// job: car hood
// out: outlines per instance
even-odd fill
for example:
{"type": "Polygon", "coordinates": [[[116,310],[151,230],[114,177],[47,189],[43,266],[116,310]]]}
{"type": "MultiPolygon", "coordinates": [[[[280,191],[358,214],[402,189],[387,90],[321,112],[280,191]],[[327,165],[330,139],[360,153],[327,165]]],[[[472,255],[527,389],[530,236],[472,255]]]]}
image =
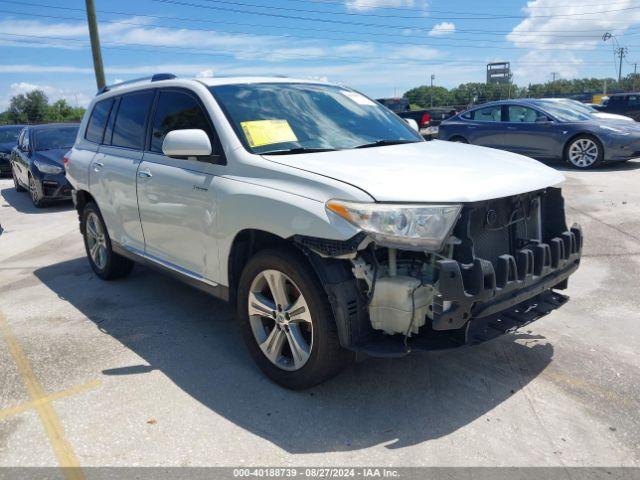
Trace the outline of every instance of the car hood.
{"type": "Polygon", "coordinates": [[[56,149],[40,151],[33,152],[32,159],[35,160],[39,160],[51,163],[63,167],[63,159],[69,148],[63,149],[56,149]]]}
{"type": "Polygon", "coordinates": [[[0,143],[0,152],[5,153],[10,153],[15,146],[16,145],[15,142],[10,142],[12,143],[0,143]]]}
{"type": "Polygon", "coordinates": [[[472,202],[493,199],[537,190],[562,183],[565,178],[561,173],[533,159],[504,151],[458,143],[435,141],[362,149],[283,156],[263,156],[268,160],[339,180],[364,190],[377,201],[386,202],[472,202]]]}
{"type": "Polygon", "coordinates": [[[597,112],[599,113],[594,113],[593,115],[599,118],[609,120],[628,121],[632,122],[635,120],[632,118],[627,116],[616,114],[607,113],[601,112],[597,112]]]}

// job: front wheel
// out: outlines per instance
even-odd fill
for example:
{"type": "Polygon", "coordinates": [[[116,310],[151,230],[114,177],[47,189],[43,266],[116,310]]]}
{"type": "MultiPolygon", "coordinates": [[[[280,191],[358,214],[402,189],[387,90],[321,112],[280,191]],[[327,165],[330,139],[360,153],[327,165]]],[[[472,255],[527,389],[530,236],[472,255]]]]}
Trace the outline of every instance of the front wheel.
{"type": "Polygon", "coordinates": [[[335,321],[325,292],[304,258],[295,252],[280,250],[264,250],[255,255],[245,267],[239,282],[237,310],[245,342],[251,355],[260,368],[269,378],[286,388],[299,390],[311,387],[332,377],[348,365],[353,357],[352,353],[342,348],[339,342],[335,321]]]}
{"type": "Polygon", "coordinates": [[[11,171],[15,189],[18,192],[24,192],[25,188],[20,183],[16,175],[15,170],[13,166],[11,166],[11,171]]]}
{"type": "Polygon", "coordinates": [[[565,152],[565,160],[578,169],[588,169],[597,167],[602,163],[604,156],[604,149],[598,140],[588,135],[580,135],[571,141],[567,146],[565,152]]]}
{"type": "Polygon", "coordinates": [[[96,204],[94,203],[88,203],[83,210],[81,228],[83,233],[85,246],[90,265],[94,272],[101,278],[105,280],[113,280],[127,276],[133,268],[134,263],[128,259],[117,254],[113,250],[109,235],[102,217],[96,204]]]}
{"type": "Polygon", "coordinates": [[[33,204],[36,208],[43,208],[45,203],[40,192],[37,185],[35,178],[31,175],[29,175],[28,179],[30,196],[33,204]]]}

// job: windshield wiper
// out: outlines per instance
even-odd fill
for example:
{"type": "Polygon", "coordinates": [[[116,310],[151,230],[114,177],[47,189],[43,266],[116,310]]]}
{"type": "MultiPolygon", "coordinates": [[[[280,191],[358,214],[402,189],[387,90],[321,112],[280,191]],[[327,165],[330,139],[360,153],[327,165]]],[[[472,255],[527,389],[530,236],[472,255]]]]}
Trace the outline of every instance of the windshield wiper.
{"type": "Polygon", "coordinates": [[[415,143],[419,143],[419,141],[413,140],[398,140],[382,139],[374,142],[353,147],[355,149],[371,148],[376,147],[395,145],[404,144],[415,143]]]}
{"type": "Polygon", "coordinates": [[[284,155],[295,154],[314,153],[323,152],[336,151],[336,148],[315,148],[298,147],[294,148],[288,149],[269,151],[259,153],[262,155],[284,155]]]}

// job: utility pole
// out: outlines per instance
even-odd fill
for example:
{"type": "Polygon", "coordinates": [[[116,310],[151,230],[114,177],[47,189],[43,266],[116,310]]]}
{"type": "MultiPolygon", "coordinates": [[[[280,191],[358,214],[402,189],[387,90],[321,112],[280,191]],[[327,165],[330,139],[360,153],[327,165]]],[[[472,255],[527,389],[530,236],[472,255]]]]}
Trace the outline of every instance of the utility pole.
{"type": "Polygon", "coordinates": [[[430,106],[433,107],[433,86],[435,78],[435,74],[431,74],[430,79],[430,106]]]}
{"type": "Polygon", "coordinates": [[[94,2],[94,0],[85,0],[86,4],[87,17],[90,36],[91,45],[96,81],[98,89],[103,88],[106,84],[105,79],[103,63],[100,44],[98,28],[94,2]]]}
{"type": "Polygon", "coordinates": [[[618,79],[618,83],[621,83],[622,73],[622,66],[623,58],[627,55],[628,51],[629,50],[625,47],[618,47],[615,51],[616,54],[619,58],[619,66],[618,79]]]}
{"type": "Polygon", "coordinates": [[[634,91],[635,93],[636,88],[637,70],[637,63],[634,63],[634,69],[633,80],[633,84],[632,91],[634,91]]]}
{"type": "Polygon", "coordinates": [[[555,97],[556,93],[556,79],[558,75],[558,72],[551,72],[552,80],[552,96],[555,97]]]}

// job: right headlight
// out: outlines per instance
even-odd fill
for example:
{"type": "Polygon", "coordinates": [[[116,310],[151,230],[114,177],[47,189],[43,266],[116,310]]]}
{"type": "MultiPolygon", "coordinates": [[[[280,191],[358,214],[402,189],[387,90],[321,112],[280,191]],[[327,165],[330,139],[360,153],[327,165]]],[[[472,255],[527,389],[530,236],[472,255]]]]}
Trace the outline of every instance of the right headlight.
{"type": "Polygon", "coordinates": [[[451,232],[459,216],[462,205],[410,205],[367,203],[331,200],[325,205],[328,210],[340,216],[361,229],[371,235],[375,242],[383,246],[417,250],[440,251],[444,242],[451,232]]]}

